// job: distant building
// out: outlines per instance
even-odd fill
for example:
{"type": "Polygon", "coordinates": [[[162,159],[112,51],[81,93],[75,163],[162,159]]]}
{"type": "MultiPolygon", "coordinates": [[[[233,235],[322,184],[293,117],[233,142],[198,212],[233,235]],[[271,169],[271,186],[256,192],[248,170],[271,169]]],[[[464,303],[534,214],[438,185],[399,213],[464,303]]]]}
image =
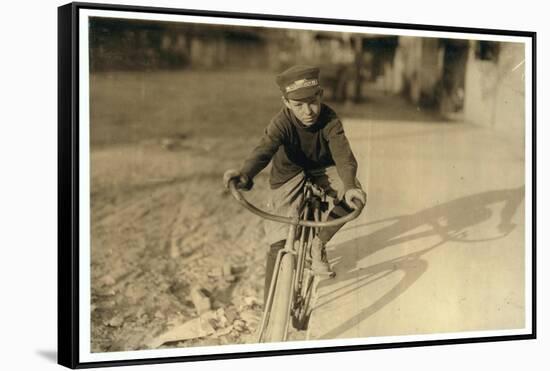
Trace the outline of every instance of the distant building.
{"type": "Polygon", "coordinates": [[[409,37],[400,37],[392,65],[385,74],[392,80],[392,93],[403,94],[418,106],[435,108],[445,116],[495,128],[524,128],[524,63],[525,53],[523,44],[487,41],[409,37]]]}
{"type": "Polygon", "coordinates": [[[280,31],[262,28],[171,22],[113,19],[93,16],[90,20],[90,33],[91,67],[92,71],[118,70],[144,70],[178,68],[261,68],[272,67],[274,63],[272,45],[278,41],[280,31]]]}
{"type": "Polygon", "coordinates": [[[516,131],[523,133],[525,122],[525,84],[524,80],[525,72],[525,49],[523,44],[518,43],[479,41],[471,41],[469,52],[465,78],[466,82],[465,94],[464,117],[467,121],[500,129],[516,131]]]}

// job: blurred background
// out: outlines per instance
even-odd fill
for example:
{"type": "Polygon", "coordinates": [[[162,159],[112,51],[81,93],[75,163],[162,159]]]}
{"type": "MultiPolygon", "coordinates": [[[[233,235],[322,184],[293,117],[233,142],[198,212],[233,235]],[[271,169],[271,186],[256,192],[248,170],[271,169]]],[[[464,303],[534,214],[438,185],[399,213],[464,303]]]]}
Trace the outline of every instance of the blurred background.
{"type": "Polygon", "coordinates": [[[296,63],[312,64],[320,66],[327,99],[334,104],[342,116],[362,116],[394,118],[411,118],[407,105],[439,115],[438,119],[461,120],[504,129],[523,127],[523,72],[523,68],[524,52],[522,44],[474,40],[427,38],[282,29],[114,19],[93,17],[90,21],[90,64],[92,79],[92,119],[96,118],[92,132],[92,144],[137,140],[154,135],[172,134],[176,130],[199,130],[206,134],[229,135],[258,129],[276,112],[278,91],[274,81],[275,74],[296,63]],[[130,114],[140,113],[138,118],[120,116],[123,108],[130,114]],[[239,123],[242,131],[236,131],[231,122],[239,123]],[[218,124],[222,117],[226,125],[218,124]],[[117,134],[117,128],[125,132],[117,134]]]}
{"type": "MultiPolygon", "coordinates": [[[[89,23],[90,68],[92,347],[93,352],[243,343],[251,342],[261,314],[266,243],[261,220],[241,209],[222,186],[223,171],[240,166],[282,104],[274,76],[294,63],[319,65],[325,100],[341,117],[359,164],[359,176],[369,195],[369,208],[352,233],[355,242],[334,246],[328,256],[340,256],[340,277],[358,281],[358,285],[336,280],[322,290],[345,290],[318,318],[331,318],[315,327],[319,338],[446,332],[522,327],[524,311],[524,254],[523,246],[524,144],[525,116],[524,44],[518,43],[198,24],[91,17],[89,23]],[[359,305],[356,297],[373,299],[371,286],[364,280],[381,273],[389,277],[376,283],[381,300],[359,305]],[[423,299],[433,290],[428,311],[423,299]],[[405,274],[403,281],[391,281],[400,272],[405,274]],[[355,304],[345,310],[346,296],[355,304]],[[437,290],[438,283],[455,289],[437,290]],[[373,260],[382,260],[370,270],[373,260]]],[[[267,200],[267,171],[255,178],[255,189],[246,196],[261,208],[267,200]]],[[[305,333],[292,333],[292,340],[305,339],[305,333]]]]}

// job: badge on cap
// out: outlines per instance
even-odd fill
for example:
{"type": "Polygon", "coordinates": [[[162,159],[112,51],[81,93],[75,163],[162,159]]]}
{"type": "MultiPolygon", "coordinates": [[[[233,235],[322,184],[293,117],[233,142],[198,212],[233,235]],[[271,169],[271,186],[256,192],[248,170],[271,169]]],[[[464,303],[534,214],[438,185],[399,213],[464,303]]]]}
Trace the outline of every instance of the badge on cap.
{"type": "Polygon", "coordinates": [[[319,83],[317,79],[303,79],[295,81],[292,84],[288,85],[285,89],[286,93],[288,93],[304,88],[317,86],[320,84],[319,83]]]}

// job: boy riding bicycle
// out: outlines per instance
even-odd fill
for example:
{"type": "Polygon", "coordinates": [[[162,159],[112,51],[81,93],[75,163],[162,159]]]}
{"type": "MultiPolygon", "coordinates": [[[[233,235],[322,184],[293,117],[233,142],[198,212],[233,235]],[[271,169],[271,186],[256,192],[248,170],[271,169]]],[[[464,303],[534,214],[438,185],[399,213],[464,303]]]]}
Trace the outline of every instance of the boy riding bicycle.
{"type": "MultiPolygon", "coordinates": [[[[352,211],[352,200],[357,198],[365,205],[366,195],[356,177],[357,163],[344,132],[342,124],[335,112],[327,105],[321,102],[323,93],[319,83],[319,68],[310,66],[296,65],[276,76],[276,81],[282,92],[283,107],[266,128],[260,142],[244,162],[240,170],[227,170],[224,175],[224,185],[228,188],[229,180],[238,179],[237,188],[249,190],[253,187],[253,178],[272,161],[270,183],[271,193],[269,207],[274,214],[292,217],[292,213],[301,202],[301,192],[307,176],[333,199],[333,206],[328,215],[328,221],[346,215],[352,211]]],[[[270,247],[267,255],[264,297],[268,291],[278,250],[284,247],[288,228],[283,224],[271,222],[266,225],[266,232],[270,247]]],[[[335,227],[323,228],[313,242],[311,251],[312,269],[315,273],[331,275],[332,271],[326,256],[325,245],[343,225],[335,227]]]]}

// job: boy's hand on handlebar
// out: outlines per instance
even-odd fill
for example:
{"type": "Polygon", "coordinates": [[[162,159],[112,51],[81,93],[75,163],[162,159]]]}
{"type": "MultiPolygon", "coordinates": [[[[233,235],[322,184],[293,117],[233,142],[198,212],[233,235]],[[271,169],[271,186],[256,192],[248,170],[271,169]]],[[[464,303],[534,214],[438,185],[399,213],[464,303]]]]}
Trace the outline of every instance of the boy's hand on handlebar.
{"type": "Polygon", "coordinates": [[[357,208],[357,206],[355,202],[358,201],[363,205],[365,205],[367,196],[365,192],[362,189],[358,188],[354,188],[346,191],[344,195],[344,199],[346,203],[346,204],[355,209],[357,208]]]}
{"type": "Polygon", "coordinates": [[[223,181],[225,188],[229,188],[229,182],[232,180],[236,180],[236,186],[238,189],[249,190],[252,188],[253,184],[252,180],[246,175],[237,170],[231,169],[225,172],[223,177],[223,181]]]}

